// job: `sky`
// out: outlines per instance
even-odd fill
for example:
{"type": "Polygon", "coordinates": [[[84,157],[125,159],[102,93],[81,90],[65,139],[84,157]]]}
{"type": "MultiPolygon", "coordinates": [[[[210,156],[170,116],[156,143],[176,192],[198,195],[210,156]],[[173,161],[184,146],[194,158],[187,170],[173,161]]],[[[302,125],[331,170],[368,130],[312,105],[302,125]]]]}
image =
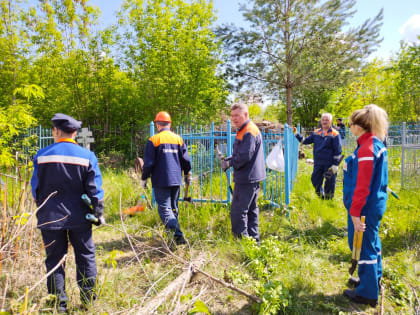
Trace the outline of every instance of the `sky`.
{"type": "MultiPolygon", "coordinates": [[[[360,26],[366,19],[375,17],[380,9],[384,8],[384,15],[383,24],[381,30],[381,35],[383,41],[377,50],[369,58],[376,58],[387,59],[399,50],[401,40],[409,40],[418,42],[417,37],[420,33],[420,0],[357,0],[355,8],[357,11],[350,22],[352,26],[360,26]]],[[[232,23],[238,26],[242,26],[246,25],[239,9],[241,3],[245,3],[245,0],[213,0],[215,10],[218,18],[216,24],[221,24],[232,23]]],[[[98,6],[102,14],[100,21],[104,26],[115,22],[115,14],[123,0],[91,0],[90,3],[98,6]]]]}

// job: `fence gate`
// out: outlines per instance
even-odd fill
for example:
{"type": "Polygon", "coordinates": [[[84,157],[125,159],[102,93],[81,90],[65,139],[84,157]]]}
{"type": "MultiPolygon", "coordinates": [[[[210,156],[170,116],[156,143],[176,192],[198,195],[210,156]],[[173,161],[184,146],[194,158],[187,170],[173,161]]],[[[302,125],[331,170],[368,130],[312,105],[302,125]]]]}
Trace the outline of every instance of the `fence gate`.
{"type": "MultiPolygon", "coordinates": [[[[221,162],[217,154],[217,148],[221,151],[224,156],[229,156],[232,154],[233,144],[236,134],[231,129],[231,123],[229,119],[225,125],[217,126],[213,123],[208,127],[189,127],[181,126],[176,129],[176,132],[181,135],[188,148],[192,164],[193,183],[190,187],[189,195],[195,202],[228,203],[231,201],[231,195],[229,189],[229,185],[233,186],[231,169],[224,173],[221,168],[221,162]]],[[[268,200],[273,206],[279,207],[283,205],[289,205],[290,201],[290,193],[292,189],[297,170],[298,150],[299,143],[293,135],[292,129],[285,125],[284,130],[262,130],[264,154],[266,157],[277,142],[281,141],[284,149],[285,165],[285,172],[281,173],[267,169],[267,178],[262,184],[263,193],[264,199],[268,200]]],[[[154,133],[154,125],[152,121],[149,129],[152,136],[154,133]]]]}

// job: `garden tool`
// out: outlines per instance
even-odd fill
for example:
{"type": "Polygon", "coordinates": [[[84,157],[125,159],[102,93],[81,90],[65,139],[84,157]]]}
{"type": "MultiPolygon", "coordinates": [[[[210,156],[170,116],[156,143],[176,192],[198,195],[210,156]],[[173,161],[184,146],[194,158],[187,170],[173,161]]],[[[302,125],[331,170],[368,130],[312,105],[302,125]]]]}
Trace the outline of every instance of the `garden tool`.
{"type": "Polygon", "coordinates": [[[399,196],[391,189],[388,187],[387,188],[387,192],[389,193],[395,198],[399,200],[400,200],[399,196]]]}
{"type": "Polygon", "coordinates": [[[187,183],[189,182],[185,183],[184,190],[184,195],[183,200],[187,202],[192,203],[192,199],[191,195],[189,198],[188,195],[189,187],[189,183],[187,183]]]}
{"type": "MultiPolygon", "coordinates": [[[[219,158],[222,162],[225,159],[223,155],[219,149],[217,145],[216,148],[216,150],[219,158]]],[[[226,175],[227,181],[229,186],[229,190],[232,195],[233,195],[233,190],[230,184],[229,178],[227,173],[225,172],[224,172],[226,175]]]]}
{"type": "Polygon", "coordinates": [[[134,162],[135,166],[135,170],[137,174],[138,174],[142,173],[143,169],[144,163],[143,159],[137,156],[134,162]]]}
{"type": "MultiPolygon", "coordinates": [[[[94,212],[93,211],[90,198],[86,195],[88,194],[82,194],[81,198],[85,204],[89,207],[92,212],[94,212]]],[[[93,223],[97,223],[99,219],[92,213],[87,213],[85,217],[86,219],[87,220],[93,223]]]]}
{"type": "MultiPolygon", "coordinates": [[[[363,236],[363,231],[356,231],[354,232],[353,243],[353,247],[351,264],[352,264],[350,268],[349,269],[350,276],[352,276],[357,266],[360,256],[362,244],[363,236]]],[[[354,277],[349,278],[349,282],[359,282],[357,281],[359,280],[354,277]]],[[[361,222],[365,224],[365,216],[361,216],[361,222]]]]}

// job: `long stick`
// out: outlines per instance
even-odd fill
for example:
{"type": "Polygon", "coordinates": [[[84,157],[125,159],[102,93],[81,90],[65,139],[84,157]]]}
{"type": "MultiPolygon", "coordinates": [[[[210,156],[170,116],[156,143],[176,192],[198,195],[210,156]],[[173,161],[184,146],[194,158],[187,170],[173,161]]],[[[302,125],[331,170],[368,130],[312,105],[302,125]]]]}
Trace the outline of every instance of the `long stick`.
{"type": "MultiPolygon", "coordinates": [[[[150,300],[145,306],[140,309],[137,314],[152,314],[154,310],[160,306],[167,298],[171,293],[175,291],[180,287],[182,287],[184,283],[188,282],[191,278],[193,274],[193,268],[195,267],[191,263],[187,270],[185,271],[172,282],[163,290],[156,296],[150,300]]],[[[204,254],[202,253],[193,263],[197,264],[201,266],[204,262],[204,254]]]]}

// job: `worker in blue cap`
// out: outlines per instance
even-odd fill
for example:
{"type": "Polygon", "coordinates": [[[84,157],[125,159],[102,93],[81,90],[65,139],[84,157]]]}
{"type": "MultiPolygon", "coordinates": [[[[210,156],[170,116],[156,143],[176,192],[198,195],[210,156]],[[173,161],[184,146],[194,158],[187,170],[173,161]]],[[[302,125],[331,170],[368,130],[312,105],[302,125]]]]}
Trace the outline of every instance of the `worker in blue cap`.
{"type": "MultiPolygon", "coordinates": [[[[104,192],[102,188],[102,178],[97,159],[94,153],[78,145],[75,140],[77,131],[81,126],[81,122],[65,114],[57,113],[52,119],[52,132],[55,143],[38,151],[33,161],[34,169],[31,181],[32,193],[38,207],[43,206],[37,211],[38,227],[41,231],[46,254],[45,264],[48,272],[57,266],[68,250],[68,241],[73,245],[76,263],[77,282],[79,286],[82,303],[87,306],[96,299],[95,291],[96,275],[95,248],[92,237],[91,222],[87,221],[85,217],[86,213],[92,211],[81,199],[81,194],[86,194],[91,200],[94,213],[97,219],[97,225],[105,223],[103,216],[103,204],[104,192]],[[48,199],[48,195],[56,193],[48,199]]],[[[65,278],[64,263],[48,276],[47,281],[48,293],[57,296],[56,305],[59,313],[67,313],[67,296],[65,290],[65,278]]]]}

